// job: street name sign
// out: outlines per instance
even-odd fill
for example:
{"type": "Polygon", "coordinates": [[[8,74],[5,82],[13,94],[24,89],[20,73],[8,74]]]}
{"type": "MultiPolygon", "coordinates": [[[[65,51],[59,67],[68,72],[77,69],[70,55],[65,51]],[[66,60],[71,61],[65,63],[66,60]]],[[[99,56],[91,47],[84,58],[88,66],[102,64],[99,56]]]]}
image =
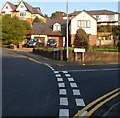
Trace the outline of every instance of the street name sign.
{"type": "Polygon", "coordinates": [[[74,52],[85,52],[85,49],[79,48],[74,48],[74,52]]]}

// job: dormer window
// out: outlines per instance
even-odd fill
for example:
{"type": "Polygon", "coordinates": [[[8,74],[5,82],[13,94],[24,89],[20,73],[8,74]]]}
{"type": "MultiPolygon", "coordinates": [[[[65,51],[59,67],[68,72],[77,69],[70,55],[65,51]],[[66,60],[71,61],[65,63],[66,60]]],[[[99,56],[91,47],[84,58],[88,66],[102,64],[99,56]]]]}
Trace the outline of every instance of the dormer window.
{"type": "Polygon", "coordinates": [[[53,31],[61,31],[61,25],[59,23],[55,23],[53,26],[53,31]]]}

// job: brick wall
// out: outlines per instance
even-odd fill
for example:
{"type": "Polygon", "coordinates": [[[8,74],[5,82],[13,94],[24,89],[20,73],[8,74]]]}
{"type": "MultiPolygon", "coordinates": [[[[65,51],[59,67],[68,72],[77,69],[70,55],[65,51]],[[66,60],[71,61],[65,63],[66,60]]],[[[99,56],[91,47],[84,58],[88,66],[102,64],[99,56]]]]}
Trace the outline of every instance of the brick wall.
{"type": "Polygon", "coordinates": [[[96,44],[97,36],[95,35],[89,35],[89,43],[91,46],[95,46],[96,44]]]}
{"type": "MultiPolygon", "coordinates": [[[[119,61],[119,52],[85,52],[85,61],[119,61]]],[[[43,55],[44,56],[49,58],[53,58],[54,52],[53,51],[49,52],[50,51],[45,51],[37,49],[35,51],[35,48],[33,52],[39,54],[43,55]]],[[[66,51],[63,50],[62,52],[62,50],[58,52],[59,55],[58,56],[59,58],[57,59],[61,60],[65,60],[66,51]]],[[[75,61],[75,53],[73,51],[69,51],[69,61],[75,61]]],[[[76,60],[81,61],[83,60],[81,60],[82,58],[82,53],[78,53],[77,55],[78,59],[76,60]]]]}
{"type": "MultiPolygon", "coordinates": [[[[97,36],[95,35],[89,35],[89,44],[92,46],[96,45],[97,36]]],[[[75,34],[73,35],[71,35],[71,45],[75,44],[74,43],[75,38],[75,34]]]]}

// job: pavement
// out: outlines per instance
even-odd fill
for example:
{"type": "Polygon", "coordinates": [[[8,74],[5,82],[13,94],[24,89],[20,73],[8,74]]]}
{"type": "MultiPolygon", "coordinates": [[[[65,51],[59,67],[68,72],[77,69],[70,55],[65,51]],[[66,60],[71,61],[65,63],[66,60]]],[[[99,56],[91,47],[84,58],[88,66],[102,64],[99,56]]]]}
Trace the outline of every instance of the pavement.
{"type": "Polygon", "coordinates": [[[33,48],[24,48],[20,49],[16,48],[18,49],[13,50],[16,51],[30,57],[37,59],[39,61],[46,63],[50,65],[63,66],[72,66],[87,65],[100,65],[115,64],[119,64],[119,62],[117,61],[86,61],[82,62],[84,61],[79,62],[73,61],[72,62],[68,61],[62,61],[58,60],[45,57],[44,56],[32,53],[33,48]]]}

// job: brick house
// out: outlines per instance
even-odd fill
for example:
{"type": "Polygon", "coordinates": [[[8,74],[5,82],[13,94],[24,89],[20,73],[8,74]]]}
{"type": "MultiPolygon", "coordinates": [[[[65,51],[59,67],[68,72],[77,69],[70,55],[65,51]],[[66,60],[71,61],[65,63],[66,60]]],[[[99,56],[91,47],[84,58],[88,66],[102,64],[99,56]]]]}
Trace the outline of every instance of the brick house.
{"type": "MultiPolygon", "coordinates": [[[[48,39],[52,38],[56,40],[57,42],[57,47],[63,47],[65,43],[66,31],[66,22],[68,22],[64,19],[50,19],[45,22],[47,23],[34,23],[33,26],[31,38],[33,39],[34,38],[40,38],[45,45],[46,45],[48,39]]],[[[89,42],[91,46],[92,44],[92,46],[96,44],[97,32],[97,20],[86,12],[87,11],[82,11],[82,12],[78,14],[78,15],[74,17],[70,20],[69,21],[69,44],[70,46],[74,44],[74,41],[76,32],[79,28],[83,28],[85,31],[89,36],[89,42]]]]}
{"type": "Polygon", "coordinates": [[[66,20],[60,19],[50,19],[46,20],[46,23],[34,23],[33,25],[31,38],[34,39],[40,39],[44,45],[48,45],[47,44],[48,39],[55,39],[57,43],[57,45],[55,46],[59,47],[63,47],[65,43],[66,27],[66,20]]]}
{"type": "Polygon", "coordinates": [[[71,45],[75,44],[74,43],[76,31],[80,28],[84,29],[87,34],[88,34],[89,38],[89,43],[92,47],[93,46],[96,44],[97,36],[97,19],[92,16],[87,12],[84,10],[80,12],[78,12],[80,13],[75,16],[71,18],[70,22],[69,31],[70,29],[71,41],[71,45]]]}
{"type": "Polygon", "coordinates": [[[25,2],[22,0],[18,0],[18,4],[16,5],[15,5],[10,2],[6,2],[2,9],[1,10],[1,14],[3,15],[7,14],[11,16],[12,18],[12,16],[16,16],[20,19],[22,20],[26,20],[30,22],[31,24],[37,15],[38,17],[39,18],[45,22],[46,20],[39,7],[33,7],[26,2],[25,2]]]}
{"type": "MultiPolygon", "coordinates": [[[[120,25],[120,13],[118,12],[116,12],[108,10],[94,10],[90,11],[85,11],[92,16],[97,19],[97,25],[120,25]]],[[[70,16],[71,18],[74,17],[80,13],[82,11],[77,11],[75,10],[74,12],[69,14],[69,18],[70,16]]]]}
{"type": "MultiPolygon", "coordinates": [[[[120,25],[120,13],[118,12],[111,11],[107,10],[94,10],[92,11],[84,11],[87,13],[91,16],[96,19],[97,23],[97,24],[96,28],[99,24],[99,26],[106,25],[112,25],[110,26],[115,25],[120,25]]],[[[95,35],[90,35],[93,37],[90,37],[90,45],[92,40],[92,45],[95,45],[93,44],[97,45],[97,46],[101,45],[105,45],[105,46],[109,45],[113,46],[112,45],[116,44],[114,40],[113,33],[114,32],[101,32],[97,31],[96,33],[96,37],[95,35]],[[97,39],[96,42],[96,44],[95,43],[95,39],[97,39]]],[[[75,10],[74,12],[69,14],[69,19],[72,19],[77,16],[81,13],[81,11],[77,11],[75,10]]],[[[86,33],[88,33],[87,29],[84,28],[82,29],[85,29],[86,33]]],[[[91,29],[91,32],[96,31],[94,30],[92,31],[91,29]]],[[[74,21],[73,25],[75,23],[74,21]]],[[[66,18],[65,16],[64,19],[66,18]]],[[[73,37],[74,39],[74,34],[73,37]]]]}

